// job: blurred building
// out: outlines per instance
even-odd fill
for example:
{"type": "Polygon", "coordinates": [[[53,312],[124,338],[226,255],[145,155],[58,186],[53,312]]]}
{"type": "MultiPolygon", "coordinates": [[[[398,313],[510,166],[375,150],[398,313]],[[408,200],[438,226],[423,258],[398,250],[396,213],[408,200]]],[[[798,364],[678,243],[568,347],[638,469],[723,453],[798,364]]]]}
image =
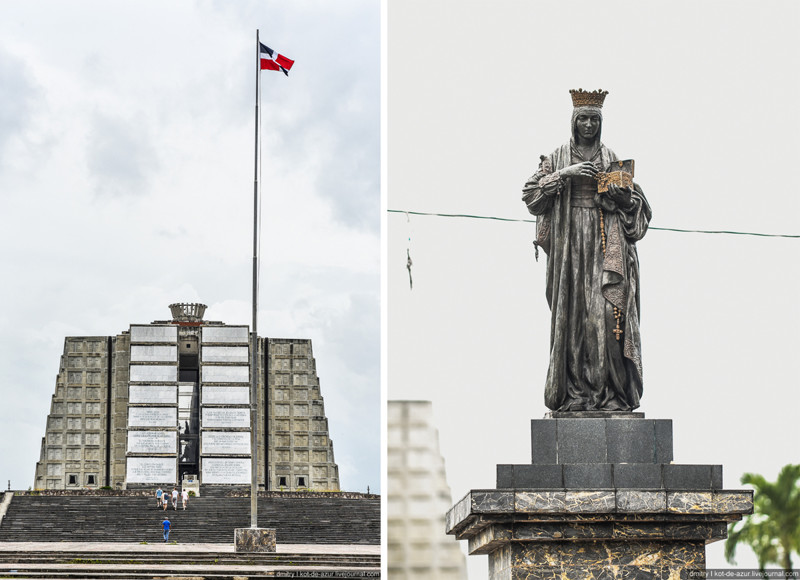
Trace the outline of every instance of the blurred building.
{"type": "Polygon", "coordinates": [[[454,537],[445,535],[445,514],[452,506],[451,491],[446,481],[444,461],[439,451],[438,432],[432,422],[432,403],[425,401],[388,401],[388,447],[387,451],[388,473],[388,535],[387,548],[389,577],[393,580],[463,580],[467,578],[465,557],[454,537]]]}
{"type": "MultiPolygon", "coordinates": [[[[251,409],[250,402],[251,352],[248,327],[203,320],[204,304],[172,304],[172,320],[133,325],[116,336],[67,337],[36,468],[35,487],[39,489],[124,488],[179,484],[186,478],[203,485],[249,485],[251,480],[251,409]]],[[[310,339],[257,338],[257,411],[258,479],[261,490],[339,490],[339,480],[310,339]]]]}

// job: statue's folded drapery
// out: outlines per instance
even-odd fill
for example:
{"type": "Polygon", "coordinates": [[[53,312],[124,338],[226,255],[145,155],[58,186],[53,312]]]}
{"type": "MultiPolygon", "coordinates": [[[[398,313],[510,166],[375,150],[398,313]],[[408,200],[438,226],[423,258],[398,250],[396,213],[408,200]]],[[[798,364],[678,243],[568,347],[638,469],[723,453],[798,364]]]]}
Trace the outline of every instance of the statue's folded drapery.
{"type": "Polygon", "coordinates": [[[632,410],[638,407],[642,391],[641,343],[639,329],[639,266],[635,243],[645,235],[652,213],[641,188],[635,183],[629,203],[624,208],[609,196],[597,194],[596,183],[592,178],[559,176],[559,171],[582,161],[591,161],[604,170],[618,157],[601,143],[591,159],[581,159],[572,140],[543,159],[539,169],[527,182],[523,191],[523,200],[531,213],[537,216],[537,243],[547,254],[546,296],[551,309],[551,336],[549,366],[545,391],[545,403],[549,409],[563,411],[596,410],[632,410]]]}

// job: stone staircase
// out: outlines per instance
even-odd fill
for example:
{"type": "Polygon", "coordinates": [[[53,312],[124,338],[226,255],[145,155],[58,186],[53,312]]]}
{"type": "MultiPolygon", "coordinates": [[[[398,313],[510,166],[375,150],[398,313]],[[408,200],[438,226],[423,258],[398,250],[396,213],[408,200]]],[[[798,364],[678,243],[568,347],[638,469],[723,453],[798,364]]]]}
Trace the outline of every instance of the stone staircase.
{"type": "Polygon", "coordinates": [[[66,551],[31,552],[23,551],[0,551],[0,577],[41,578],[112,578],[122,580],[155,579],[189,579],[240,580],[255,578],[286,578],[309,577],[360,578],[380,576],[380,554],[302,554],[292,553],[270,554],[236,554],[228,552],[155,552],[145,553],[93,551],[72,552],[66,551]]]}
{"type": "MultiPolygon", "coordinates": [[[[155,497],[84,495],[23,495],[15,495],[0,526],[0,542],[41,541],[163,543],[161,529],[164,516],[169,518],[172,525],[170,540],[180,543],[233,543],[234,528],[250,527],[250,499],[246,497],[199,497],[191,499],[186,510],[156,509],[155,497]]],[[[335,493],[293,497],[288,493],[258,499],[258,526],[266,528],[275,528],[278,544],[347,544],[380,545],[380,497],[348,494],[348,498],[335,493]]]]}

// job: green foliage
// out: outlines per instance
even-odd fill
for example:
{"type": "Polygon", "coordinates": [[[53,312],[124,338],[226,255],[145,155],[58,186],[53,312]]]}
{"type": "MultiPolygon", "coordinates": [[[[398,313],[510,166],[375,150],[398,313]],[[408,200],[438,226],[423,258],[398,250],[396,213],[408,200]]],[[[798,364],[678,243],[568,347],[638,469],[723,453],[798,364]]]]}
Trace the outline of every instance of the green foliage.
{"type": "Polygon", "coordinates": [[[725,556],[728,563],[735,564],[734,558],[737,545],[741,543],[749,545],[757,556],[761,571],[769,564],[778,564],[785,570],[792,570],[791,552],[800,553],[800,465],[789,464],[783,467],[775,482],[768,482],[762,475],[747,473],[742,476],[741,483],[753,486],[755,490],[754,497],[754,513],[731,525],[725,547],[725,556]]]}

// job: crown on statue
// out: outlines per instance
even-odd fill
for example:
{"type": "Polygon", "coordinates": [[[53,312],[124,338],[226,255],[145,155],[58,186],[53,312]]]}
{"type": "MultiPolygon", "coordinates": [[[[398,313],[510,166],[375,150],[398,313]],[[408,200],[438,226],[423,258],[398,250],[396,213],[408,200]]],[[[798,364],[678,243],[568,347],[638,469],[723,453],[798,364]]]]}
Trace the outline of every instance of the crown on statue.
{"type": "Polygon", "coordinates": [[[606,96],[608,92],[601,89],[590,92],[580,88],[576,90],[574,89],[569,91],[571,95],[574,107],[590,106],[602,108],[606,96]]]}

